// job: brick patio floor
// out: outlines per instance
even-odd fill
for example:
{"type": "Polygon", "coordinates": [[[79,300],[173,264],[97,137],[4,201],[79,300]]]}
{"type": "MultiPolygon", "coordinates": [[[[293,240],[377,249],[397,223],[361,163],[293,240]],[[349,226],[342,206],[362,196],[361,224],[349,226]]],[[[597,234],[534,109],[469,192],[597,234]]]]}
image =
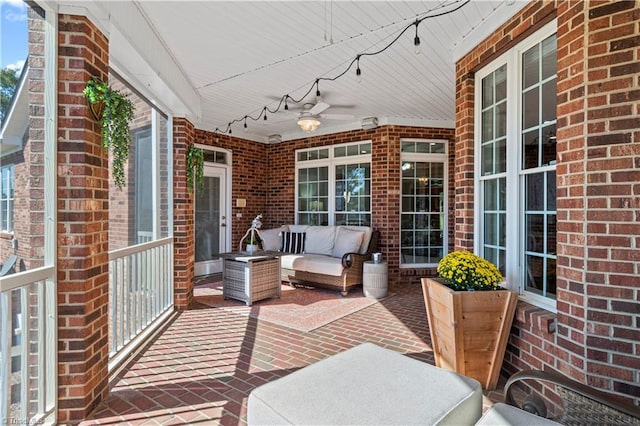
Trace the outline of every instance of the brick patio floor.
{"type": "MultiPolygon", "coordinates": [[[[371,342],[425,362],[433,363],[421,286],[414,284],[396,284],[389,287],[393,296],[310,332],[304,333],[237,314],[224,309],[207,307],[196,302],[190,310],[178,314],[165,328],[120,374],[113,382],[109,395],[83,424],[115,424],[154,425],[203,424],[242,425],[246,423],[246,403],[248,395],[255,387],[286,375],[296,370],[364,342],[371,342]]],[[[485,397],[485,407],[492,403],[485,397]]]]}

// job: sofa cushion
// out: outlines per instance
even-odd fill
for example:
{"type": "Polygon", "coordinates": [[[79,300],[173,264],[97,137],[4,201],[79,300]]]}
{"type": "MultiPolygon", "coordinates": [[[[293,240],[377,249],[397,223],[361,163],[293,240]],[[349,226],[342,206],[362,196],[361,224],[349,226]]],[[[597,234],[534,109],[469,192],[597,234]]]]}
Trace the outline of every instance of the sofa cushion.
{"type": "Polygon", "coordinates": [[[306,234],[303,232],[282,232],[282,246],[280,251],[290,253],[298,254],[304,251],[305,242],[305,238],[306,234]]]}
{"type": "Polygon", "coordinates": [[[284,254],[280,257],[281,261],[281,268],[292,270],[302,271],[306,271],[306,262],[309,255],[297,254],[284,254]]]}
{"type": "Polygon", "coordinates": [[[262,239],[262,246],[263,250],[278,251],[282,248],[282,232],[288,231],[288,227],[284,226],[283,227],[271,229],[260,231],[260,236],[262,239]]]}
{"type": "Polygon", "coordinates": [[[361,246],[364,235],[364,231],[358,230],[354,230],[342,227],[339,227],[336,234],[336,238],[332,253],[332,256],[341,258],[345,253],[353,253],[358,252],[361,246]]]}
{"type": "Polygon", "coordinates": [[[288,225],[289,231],[294,232],[305,232],[309,225],[297,225],[293,224],[295,225],[288,225]]]}
{"type": "Polygon", "coordinates": [[[352,230],[362,231],[364,233],[360,248],[356,251],[361,254],[365,254],[367,251],[372,234],[372,228],[368,226],[342,226],[341,228],[352,230]]]}
{"type": "Polygon", "coordinates": [[[333,250],[335,237],[335,226],[308,226],[304,232],[306,233],[304,253],[331,255],[333,250]]]}
{"type": "Polygon", "coordinates": [[[305,254],[304,271],[311,273],[334,276],[341,276],[344,269],[340,258],[314,254],[305,254]]]}

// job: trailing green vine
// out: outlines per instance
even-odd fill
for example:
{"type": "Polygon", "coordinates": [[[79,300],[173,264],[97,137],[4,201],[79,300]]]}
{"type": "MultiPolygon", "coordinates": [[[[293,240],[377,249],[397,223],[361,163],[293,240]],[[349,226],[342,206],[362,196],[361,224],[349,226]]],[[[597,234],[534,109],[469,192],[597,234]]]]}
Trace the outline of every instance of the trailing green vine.
{"type": "Polygon", "coordinates": [[[198,183],[198,189],[202,189],[204,185],[204,152],[202,149],[194,147],[193,145],[189,145],[187,152],[187,162],[186,181],[189,192],[192,192],[194,187],[194,183],[198,183]]]}
{"type": "Polygon", "coordinates": [[[126,184],[125,166],[130,152],[130,124],[134,118],[135,105],[128,98],[126,94],[112,88],[105,82],[93,76],[87,83],[83,91],[92,112],[97,120],[101,121],[103,147],[113,155],[112,164],[112,173],[115,184],[118,188],[123,188],[126,184]],[[96,111],[96,107],[101,111],[101,115],[96,111]]]}

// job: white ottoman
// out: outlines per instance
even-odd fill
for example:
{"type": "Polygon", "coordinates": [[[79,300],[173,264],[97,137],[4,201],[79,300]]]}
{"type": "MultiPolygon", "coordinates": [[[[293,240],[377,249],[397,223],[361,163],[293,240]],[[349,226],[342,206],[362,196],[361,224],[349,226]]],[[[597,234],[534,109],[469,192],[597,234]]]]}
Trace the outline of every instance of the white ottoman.
{"type": "Polygon", "coordinates": [[[387,424],[456,425],[473,425],[482,415],[482,392],[480,384],[475,380],[441,369],[369,343],[366,343],[318,362],[282,378],[258,387],[251,392],[248,399],[247,421],[249,425],[281,424],[306,425],[315,424],[348,425],[360,424],[379,425],[387,424]]]}
{"type": "Polygon", "coordinates": [[[502,403],[497,403],[490,408],[476,425],[497,426],[525,425],[528,426],[547,426],[560,425],[560,423],[538,416],[513,406],[502,403]]]}

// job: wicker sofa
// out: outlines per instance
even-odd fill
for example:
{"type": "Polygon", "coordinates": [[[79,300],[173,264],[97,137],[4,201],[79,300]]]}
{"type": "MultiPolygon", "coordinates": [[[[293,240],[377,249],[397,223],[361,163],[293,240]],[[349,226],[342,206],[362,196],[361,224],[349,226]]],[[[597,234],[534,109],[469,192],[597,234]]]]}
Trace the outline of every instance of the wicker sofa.
{"type": "Polygon", "coordinates": [[[281,259],[281,271],[282,281],[294,285],[302,285],[339,290],[345,297],[351,288],[362,284],[363,270],[363,262],[371,259],[372,253],[376,251],[379,237],[379,232],[370,227],[362,226],[328,226],[286,225],[280,228],[260,231],[263,250],[275,250],[283,252],[281,259]],[[290,243],[293,239],[296,243],[294,248],[290,243]]]}

